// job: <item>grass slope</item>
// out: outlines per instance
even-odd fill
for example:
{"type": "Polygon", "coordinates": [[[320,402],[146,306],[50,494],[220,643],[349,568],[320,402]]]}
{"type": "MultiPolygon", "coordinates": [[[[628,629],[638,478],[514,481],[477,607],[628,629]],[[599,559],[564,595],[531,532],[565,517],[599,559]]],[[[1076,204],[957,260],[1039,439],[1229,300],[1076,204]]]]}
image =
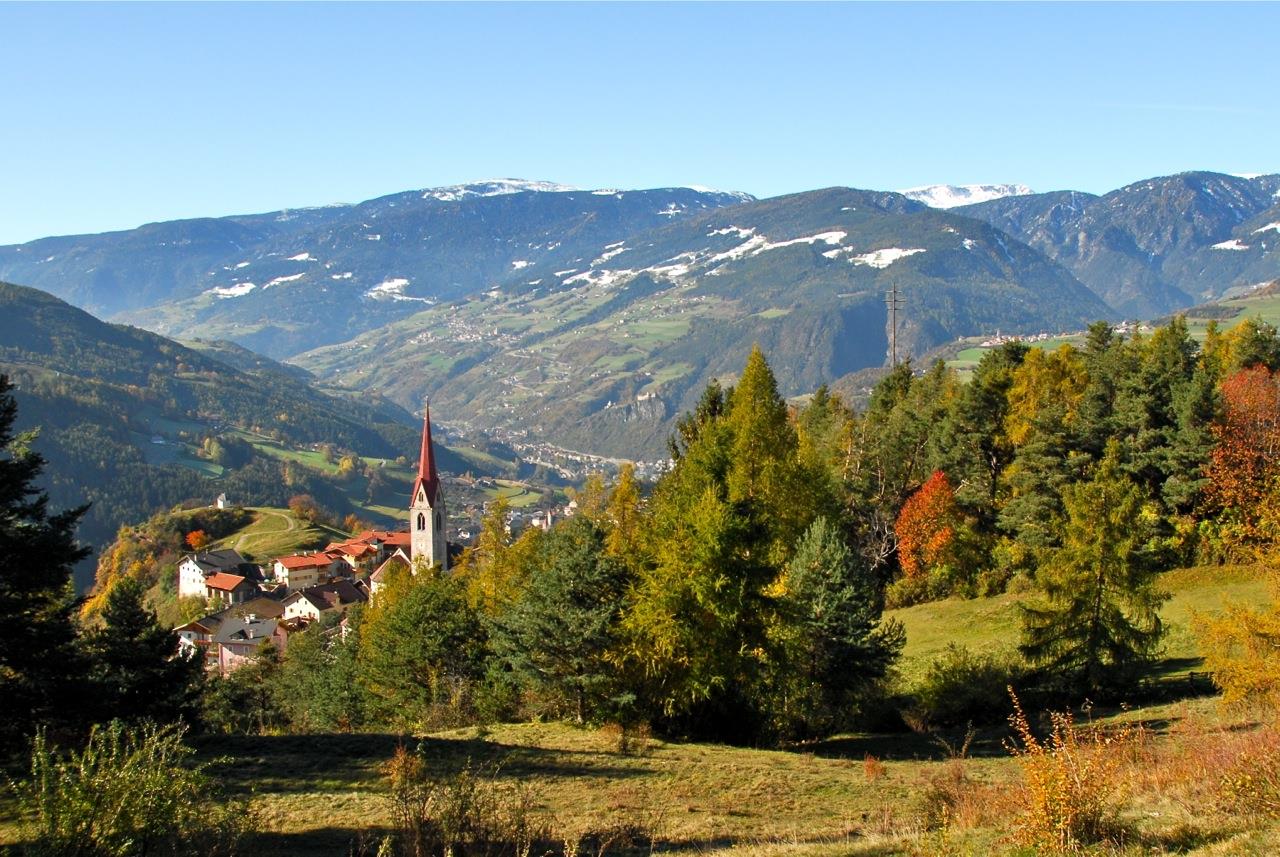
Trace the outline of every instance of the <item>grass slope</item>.
{"type": "MultiPolygon", "coordinates": [[[[908,636],[901,669],[908,677],[922,670],[929,660],[950,644],[963,645],[975,650],[1012,649],[1018,644],[1019,634],[1018,604],[1026,595],[1008,593],[994,597],[968,600],[949,599],[886,612],[904,624],[908,636]]],[[[1216,613],[1229,601],[1257,605],[1265,603],[1268,593],[1266,584],[1255,566],[1224,566],[1181,569],[1162,575],[1161,585],[1171,596],[1161,611],[1168,630],[1163,654],[1166,665],[1179,665],[1183,671],[1197,667],[1201,656],[1192,628],[1195,613],[1216,613]]]]}
{"type": "Polygon", "coordinates": [[[254,520],[246,527],[214,544],[212,548],[230,548],[261,561],[280,556],[296,553],[321,547],[330,542],[348,538],[349,534],[323,525],[299,520],[287,509],[264,507],[252,507],[248,510],[254,513],[254,520]]]}

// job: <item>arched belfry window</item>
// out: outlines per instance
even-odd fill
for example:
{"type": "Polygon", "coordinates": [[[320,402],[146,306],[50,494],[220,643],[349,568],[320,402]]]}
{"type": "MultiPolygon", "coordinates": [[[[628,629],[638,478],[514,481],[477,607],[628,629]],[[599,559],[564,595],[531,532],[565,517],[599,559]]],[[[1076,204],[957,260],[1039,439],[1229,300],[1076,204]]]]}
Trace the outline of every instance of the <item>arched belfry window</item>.
{"type": "Polygon", "coordinates": [[[424,513],[419,513],[417,520],[417,529],[421,531],[421,530],[425,530],[426,525],[426,521],[424,513]]]}
{"type": "Polygon", "coordinates": [[[440,513],[436,511],[435,516],[435,526],[437,530],[442,529],[442,522],[440,513]]]}

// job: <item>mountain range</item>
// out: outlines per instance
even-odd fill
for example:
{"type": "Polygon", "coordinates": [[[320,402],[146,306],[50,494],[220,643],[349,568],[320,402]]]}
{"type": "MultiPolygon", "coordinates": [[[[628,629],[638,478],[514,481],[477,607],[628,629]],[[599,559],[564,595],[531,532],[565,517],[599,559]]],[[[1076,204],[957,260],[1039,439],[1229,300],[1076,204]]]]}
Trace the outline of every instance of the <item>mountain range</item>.
{"type": "Polygon", "coordinates": [[[890,359],[888,289],[896,287],[904,305],[898,316],[900,354],[921,353],[958,336],[999,327],[1028,331],[1078,327],[1112,312],[1058,264],[981,222],[936,210],[896,194],[833,188],[709,210],[608,245],[568,264],[539,262],[520,269],[520,279],[461,300],[441,304],[345,343],[314,349],[291,359],[320,376],[409,403],[429,394],[449,419],[479,428],[553,439],[567,446],[623,457],[659,456],[672,418],[693,404],[709,377],[731,380],[755,342],[769,354],[783,392],[798,393],[890,359]]]}
{"type": "Polygon", "coordinates": [[[186,340],[225,340],[415,411],[429,394],[448,423],[620,457],[660,456],[671,422],[713,377],[730,381],[754,341],[766,347],[785,395],[854,377],[890,361],[893,322],[899,356],[921,355],[959,336],[1075,330],[1098,318],[1149,317],[1240,291],[1280,275],[1280,176],[1237,177],[1209,172],[1145,180],[1101,196],[1071,191],[1033,193],[1023,185],[930,186],[899,193],[832,188],[767,199],[697,188],[579,190],[545,182],[501,180],[399,193],[358,204],[153,224],[123,232],[44,239],[0,249],[0,277],[36,286],[110,319],[186,340]],[[889,313],[891,291],[900,309],[889,313]]]}
{"type": "Polygon", "coordinates": [[[564,268],[575,258],[638,232],[713,207],[741,202],[747,196],[680,188],[649,191],[576,191],[548,183],[507,181],[405,192],[355,204],[245,216],[151,224],[125,232],[43,239],[0,249],[0,278],[46,290],[104,318],[142,326],[168,336],[230,339],[268,356],[282,358],[319,345],[340,342],[436,303],[461,297],[493,284],[516,280],[523,266],[544,263],[564,268]]]}
{"type": "Polygon", "coordinates": [[[1011,196],[955,208],[956,213],[984,220],[1066,266],[1076,277],[1120,313],[1131,318],[1149,317],[1242,292],[1275,279],[1280,272],[1280,175],[1238,176],[1206,172],[1192,172],[1140,181],[1100,196],[1073,191],[1011,196]]]}

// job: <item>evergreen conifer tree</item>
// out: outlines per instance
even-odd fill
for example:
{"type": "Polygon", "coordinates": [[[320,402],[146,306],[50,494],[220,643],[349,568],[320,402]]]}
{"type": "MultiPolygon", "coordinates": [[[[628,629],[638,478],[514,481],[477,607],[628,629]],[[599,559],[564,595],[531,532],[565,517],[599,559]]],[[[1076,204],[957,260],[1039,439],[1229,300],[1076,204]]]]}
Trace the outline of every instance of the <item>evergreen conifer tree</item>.
{"type": "Polygon", "coordinates": [[[30,448],[35,433],[14,433],[17,408],[7,376],[0,375],[0,700],[6,714],[0,717],[0,747],[10,745],[42,722],[72,718],[81,710],[75,691],[83,666],[76,649],[77,627],[73,619],[75,601],[72,577],[73,566],[89,552],[75,542],[74,529],[87,506],[52,514],[47,509],[47,496],[35,486],[45,460],[30,448]]]}
{"type": "Polygon", "coordinates": [[[598,527],[581,515],[560,523],[541,541],[524,595],[495,623],[493,639],[496,652],[507,660],[526,685],[567,699],[579,724],[598,711],[616,684],[616,671],[604,658],[614,643],[626,585],[626,572],[621,562],[606,553],[604,539],[598,527]]]}
{"type": "Polygon", "coordinates": [[[1146,537],[1140,491],[1120,469],[1118,442],[1111,442],[1090,481],[1065,487],[1063,493],[1066,521],[1061,545],[1037,573],[1043,596],[1035,603],[1022,605],[1022,653],[1050,679],[1072,689],[1092,693],[1115,688],[1152,658],[1164,630],[1158,611],[1166,597],[1156,589],[1156,570],[1141,553],[1146,537]]]}
{"type": "Polygon", "coordinates": [[[103,720],[115,719],[134,720],[150,719],[159,723],[195,719],[204,678],[202,657],[181,654],[177,634],[159,625],[155,614],[145,606],[142,586],[133,579],[125,578],[116,583],[109,592],[101,614],[102,625],[85,635],[95,702],[103,720]]]}
{"type": "Polygon", "coordinates": [[[798,541],[788,567],[786,598],[790,640],[785,683],[792,689],[782,696],[800,709],[789,713],[790,719],[801,721],[807,734],[822,734],[843,725],[857,700],[858,692],[885,674],[905,644],[905,632],[899,621],[880,622],[883,602],[875,577],[846,545],[837,528],[825,518],[818,518],[798,541]]]}
{"type": "Polygon", "coordinates": [[[372,694],[371,704],[383,715],[405,724],[420,724],[429,721],[433,707],[457,704],[466,682],[480,676],[480,658],[485,644],[482,627],[475,611],[467,605],[465,587],[456,577],[440,575],[420,562],[414,572],[396,571],[366,612],[360,630],[358,662],[365,685],[372,694]]]}

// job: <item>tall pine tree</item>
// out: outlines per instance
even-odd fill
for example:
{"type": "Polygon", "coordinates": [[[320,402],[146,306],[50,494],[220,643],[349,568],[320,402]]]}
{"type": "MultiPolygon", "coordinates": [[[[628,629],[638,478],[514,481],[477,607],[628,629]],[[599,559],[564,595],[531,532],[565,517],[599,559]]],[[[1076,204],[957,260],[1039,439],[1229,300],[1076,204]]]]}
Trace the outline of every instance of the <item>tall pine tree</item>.
{"type": "Polygon", "coordinates": [[[73,566],[89,553],[75,541],[74,528],[87,507],[50,514],[46,494],[35,486],[45,460],[31,449],[34,433],[14,433],[17,408],[8,377],[0,374],[0,695],[6,714],[0,718],[0,745],[11,745],[41,722],[72,720],[79,709],[78,679],[83,669],[76,647],[77,628],[73,620],[75,601],[72,579],[73,566]]]}
{"type": "Polygon", "coordinates": [[[174,632],[159,625],[155,613],[145,607],[142,585],[126,577],[111,588],[101,614],[102,625],[86,634],[86,648],[90,661],[95,704],[100,709],[101,719],[152,720],[161,723],[196,719],[203,682],[203,658],[180,653],[178,637],[174,632]]]}
{"type": "Polygon", "coordinates": [[[627,580],[623,564],[606,553],[603,534],[589,519],[578,515],[559,524],[540,542],[530,578],[522,597],[494,624],[493,641],[496,652],[505,659],[528,687],[565,699],[579,724],[602,710],[616,686],[617,671],[606,662],[606,654],[614,644],[627,580]]]}

